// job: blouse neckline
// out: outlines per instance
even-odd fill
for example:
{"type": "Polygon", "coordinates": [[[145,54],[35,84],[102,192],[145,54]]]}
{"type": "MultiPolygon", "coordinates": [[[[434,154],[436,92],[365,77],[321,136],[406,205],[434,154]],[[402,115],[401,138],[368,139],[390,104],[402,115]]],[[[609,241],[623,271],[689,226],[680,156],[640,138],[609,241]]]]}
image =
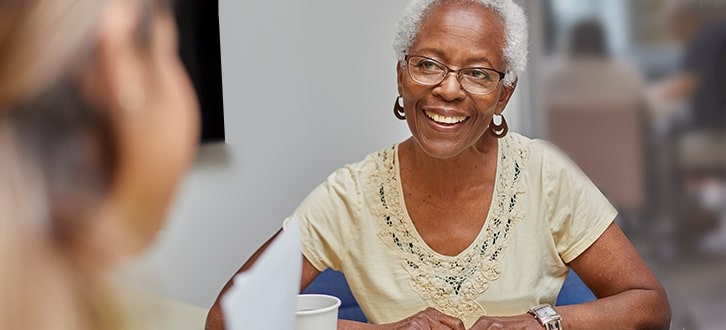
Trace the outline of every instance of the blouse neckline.
{"type": "Polygon", "coordinates": [[[496,193],[503,180],[500,180],[499,176],[502,152],[502,146],[498,139],[497,156],[496,158],[497,162],[495,172],[495,180],[490,202],[489,209],[479,232],[472,242],[464,249],[456,255],[449,255],[443,254],[433,249],[424,239],[418,231],[408,211],[403,192],[403,185],[400,171],[399,144],[395,144],[393,147],[394,161],[396,165],[394,174],[396,178],[395,182],[397,182],[396,188],[397,190],[396,197],[402,207],[403,219],[411,230],[412,234],[421,244],[429,252],[439,258],[446,259],[458,259],[463,255],[470,252],[485,233],[487,226],[490,221],[491,216],[496,200],[496,193]]]}
{"type": "Polygon", "coordinates": [[[371,200],[370,211],[377,224],[377,236],[386,245],[408,275],[410,287],[422,299],[446,314],[461,318],[473,315],[486,315],[486,311],[477,299],[488,290],[490,283],[501,277],[500,260],[505,253],[512,233],[526,216],[519,202],[521,196],[526,193],[526,180],[522,179],[529,153],[528,147],[518,135],[510,134],[499,140],[498,159],[494,190],[489,212],[480,232],[473,242],[456,256],[445,256],[431,249],[423,240],[414,227],[406,210],[403,198],[398,156],[398,143],[377,153],[374,163],[375,168],[366,179],[367,190],[377,192],[376,198],[371,200]]]}

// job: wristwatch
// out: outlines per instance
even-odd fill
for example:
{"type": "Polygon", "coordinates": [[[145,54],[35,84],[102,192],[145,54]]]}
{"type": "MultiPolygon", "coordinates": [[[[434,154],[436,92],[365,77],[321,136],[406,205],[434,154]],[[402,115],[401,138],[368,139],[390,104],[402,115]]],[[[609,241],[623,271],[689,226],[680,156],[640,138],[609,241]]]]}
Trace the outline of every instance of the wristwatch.
{"type": "Polygon", "coordinates": [[[532,314],[540,323],[545,329],[550,330],[562,330],[561,322],[562,318],[558,312],[549,304],[542,304],[533,307],[529,309],[528,313],[532,314]]]}

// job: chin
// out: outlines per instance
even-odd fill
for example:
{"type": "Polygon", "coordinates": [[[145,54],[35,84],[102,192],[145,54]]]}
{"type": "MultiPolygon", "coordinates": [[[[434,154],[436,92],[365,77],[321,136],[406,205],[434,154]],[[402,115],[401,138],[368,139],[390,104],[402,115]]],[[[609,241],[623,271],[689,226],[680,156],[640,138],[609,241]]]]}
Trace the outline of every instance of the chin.
{"type": "Polygon", "coordinates": [[[466,148],[460,144],[456,143],[436,142],[438,143],[422,143],[416,140],[418,146],[424,153],[433,158],[440,159],[444,160],[454,158],[461,154],[466,148]]]}

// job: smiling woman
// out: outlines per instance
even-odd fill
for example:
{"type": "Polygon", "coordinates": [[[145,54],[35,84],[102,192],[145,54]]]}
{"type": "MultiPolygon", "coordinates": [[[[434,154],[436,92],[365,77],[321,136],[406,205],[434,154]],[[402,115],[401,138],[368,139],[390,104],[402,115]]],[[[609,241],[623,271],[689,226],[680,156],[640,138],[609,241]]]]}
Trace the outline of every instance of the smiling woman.
{"type": "MultiPolygon", "coordinates": [[[[505,40],[505,26],[503,21],[496,13],[474,3],[470,3],[448,11],[429,12],[419,29],[417,38],[412,41],[406,52],[407,66],[398,65],[398,89],[406,110],[406,120],[414,138],[423,152],[435,158],[453,158],[469,147],[491,149],[496,139],[482,139],[482,134],[487,131],[494,115],[501,115],[513,92],[517,82],[504,81],[499,73],[509,69],[503,60],[505,40]],[[446,62],[459,68],[455,79],[450,79],[452,70],[440,63],[446,69],[439,79],[423,82],[415,60],[421,57],[430,58],[429,62],[436,63],[446,62]],[[491,78],[474,80],[464,73],[477,71],[491,78]],[[482,80],[488,82],[482,86],[482,80]]],[[[405,154],[409,144],[402,145],[405,154]]]]}
{"type": "MultiPolygon", "coordinates": [[[[597,188],[569,159],[547,142],[508,132],[504,114],[527,60],[527,23],[523,10],[512,0],[413,0],[401,19],[394,44],[398,59],[397,72],[398,94],[394,108],[395,117],[406,121],[412,135],[408,139],[369,155],[363,160],[337,170],[308,195],[292,215],[299,220],[302,239],[303,268],[301,290],[328,267],[343,272],[370,325],[341,320],[338,329],[390,329],[593,328],[668,328],[669,316],[668,302],[663,288],[613,221],[617,212],[597,188]],[[599,299],[590,303],[552,307],[570,268],[576,271],[599,299]]],[[[222,329],[222,315],[217,301],[208,315],[207,329],[222,329]]],[[[242,271],[254,263],[257,253],[242,267],[242,271]]]]}

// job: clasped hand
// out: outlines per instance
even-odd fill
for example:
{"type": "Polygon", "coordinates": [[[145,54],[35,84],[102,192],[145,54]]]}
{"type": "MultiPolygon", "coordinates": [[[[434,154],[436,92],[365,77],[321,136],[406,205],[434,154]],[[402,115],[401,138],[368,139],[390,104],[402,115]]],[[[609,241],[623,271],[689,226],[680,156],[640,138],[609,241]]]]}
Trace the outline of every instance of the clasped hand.
{"type": "MultiPolygon", "coordinates": [[[[379,329],[402,330],[467,330],[463,321],[458,318],[447,315],[433,308],[428,308],[403,320],[385,326],[379,329]]],[[[543,328],[531,315],[526,314],[522,315],[505,317],[495,317],[481,316],[469,330],[502,329],[532,329],[539,330],[543,328]]]]}

